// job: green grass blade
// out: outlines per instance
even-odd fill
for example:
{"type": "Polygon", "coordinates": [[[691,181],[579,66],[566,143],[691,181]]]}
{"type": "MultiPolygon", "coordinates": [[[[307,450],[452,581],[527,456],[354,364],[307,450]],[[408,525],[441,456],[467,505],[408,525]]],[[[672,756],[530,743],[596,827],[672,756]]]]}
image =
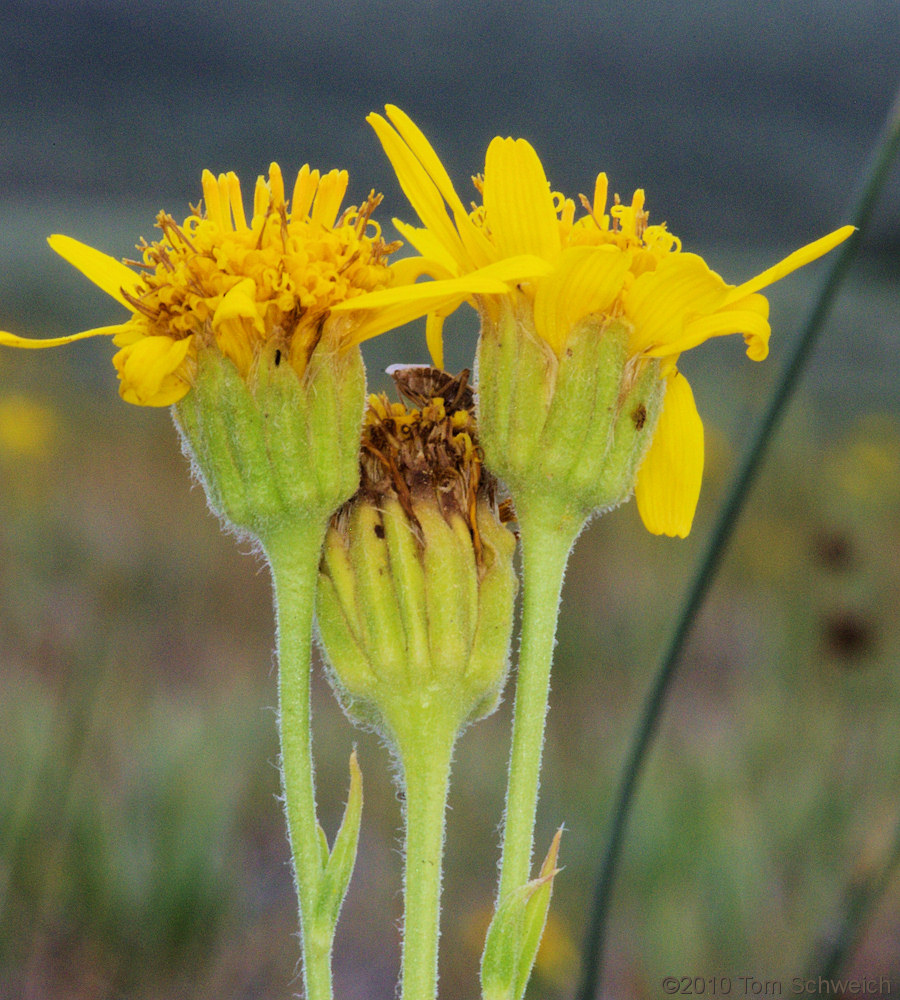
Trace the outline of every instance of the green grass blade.
{"type": "Polygon", "coordinates": [[[839,975],[854,953],[866,924],[877,908],[888,889],[900,865],[900,823],[898,823],[890,852],[883,866],[875,876],[861,880],[855,878],[844,892],[843,912],[819,938],[830,943],[824,947],[820,947],[810,966],[815,972],[811,979],[831,979],[839,975]]]}
{"type": "Polygon", "coordinates": [[[785,409],[793,393],[842,282],[854,258],[900,145],[900,94],[899,90],[887,115],[871,160],[861,173],[851,211],[851,222],[858,230],[835,252],[818,294],[785,363],[775,389],[759,419],[719,513],[690,585],[642,712],[618,788],[610,831],[600,866],[585,943],[578,1000],[594,1000],[602,985],[603,960],[611,900],[623,841],[642,769],[656,732],[661,713],[677,669],[683,646],[722,560],[753,483],[785,409]]]}

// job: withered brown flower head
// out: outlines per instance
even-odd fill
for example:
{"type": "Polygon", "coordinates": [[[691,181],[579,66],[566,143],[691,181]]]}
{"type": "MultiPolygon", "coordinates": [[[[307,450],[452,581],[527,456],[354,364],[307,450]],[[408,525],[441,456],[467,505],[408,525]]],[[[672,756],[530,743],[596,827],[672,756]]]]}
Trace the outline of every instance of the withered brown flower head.
{"type": "MultiPolygon", "coordinates": [[[[473,533],[477,547],[476,506],[479,499],[487,499],[496,509],[496,481],[483,467],[474,412],[474,394],[468,382],[470,372],[466,369],[454,376],[440,370],[423,366],[395,367],[390,372],[399,394],[410,402],[391,402],[385,394],[370,395],[364,423],[361,451],[361,480],[358,493],[351,503],[361,498],[377,504],[385,498],[397,498],[413,525],[419,527],[412,501],[431,498],[446,516],[455,511],[462,514],[473,533]]],[[[508,505],[502,505],[501,519],[510,520],[508,505]]]]}

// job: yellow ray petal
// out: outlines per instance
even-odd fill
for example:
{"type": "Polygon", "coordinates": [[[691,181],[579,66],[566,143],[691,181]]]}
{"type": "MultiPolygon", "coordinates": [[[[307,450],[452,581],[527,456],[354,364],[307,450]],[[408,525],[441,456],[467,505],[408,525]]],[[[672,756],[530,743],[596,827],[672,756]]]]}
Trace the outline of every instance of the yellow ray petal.
{"type": "Polygon", "coordinates": [[[473,265],[446,210],[440,191],[409,147],[385,119],[375,113],[367,117],[393,167],[405,195],[425,226],[444,247],[446,251],[459,265],[462,270],[470,270],[473,265]]]}
{"type": "Polygon", "coordinates": [[[217,345],[222,352],[233,361],[239,372],[245,376],[249,371],[254,355],[254,331],[258,338],[265,338],[266,329],[254,297],[255,282],[248,278],[241,281],[226,293],[217,307],[211,321],[217,345]]]}
{"type": "Polygon", "coordinates": [[[301,222],[306,220],[314,199],[320,176],[320,171],[311,169],[307,163],[299,171],[293,190],[291,205],[291,222],[301,222]]]}
{"type": "Polygon", "coordinates": [[[762,295],[753,295],[743,299],[743,308],[720,309],[708,315],[693,318],[685,323],[681,336],[660,347],[647,350],[646,355],[652,357],[665,357],[671,354],[679,354],[691,349],[714,337],[736,334],[743,335],[747,348],[747,353],[751,360],[760,361],[767,357],[771,328],[768,321],[768,302],[762,295]],[[758,301],[762,307],[753,307],[758,301]]]}
{"type": "Polygon", "coordinates": [[[454,294],[448,293],[426,304],[412,301],[400,301],[367,315],[353,329],[346,341],[347,345],[358,344],[420,318],[428,313],[430,309],[440,309],[448,313],[459,307],[469,296],[468,292],[459,291],[454,294]]]}
{"type": "Polygon", "coordinates": [[[231,199],[231,187],[228,176],[223,173],[218,175],[217,180],[220,202],[222,206],[222,213],[226,226],[224,232],[234,232],[234,227],[232,218],[231,199]]]}
{"type": "Polygon", "coordinates": [[[600,172],[596,177],[593,200],[591,204],[592,215],[599,226],[606,212],[606,207],[608,195],[608,179],[605,172],[600,172]]]}
{"type": "Polygon", "coordinates": [[[402,110],[393,105],[386,105],[386,112],[388,117],[433,182],[452,213],[460,239],[471,260],[471,267],[482,267],[496,259],[496,254],[489,240],[481,229],[473,223],[440,159],[422,132],[402,110]]]}
{"type": "Polygon", "coordinates": [[[139,405],[160,406],[169,405],[184,396],[189,389],[189,384],[176,373],[183,363],[191,344],[191,339],[175,340],[166,336],[150,336],[122,349],[113,357],[113,362],[118,371],[121,382],[120,393],[125,400],[139,405]]]}
{"type": "Polygon", "coordinates": [[[226,175],[228,194],[228,200],[234,220],[235,229],[239,231],[244,231],[248,228],[245,213],[239,178],[233,171],[226,175]]]}
{"type": "Polygon", "coordinates": [[[319,224],[327,228],[332,228],[335,223],[340,206],[346,192],[349,180],[348,172],[344,170],[333,170],[321,177],[316,194],[311,216],[312,224],[319,224]]]}
{"type": "Polygon", "coordinates": [[[440,159],[425,136],[404,111],[393,105],[386,105],[386,112],[389,119],[431,179],[442,197],[455,215],[468,215],[456,192],[453,184],[440,159]]]}
{"type": "Polygon", "coordinates": [[[351,312],[357,307],[368,312],[350,334],[346,343],[359,343],[431,313],[436,313],[445,317],[473,296],[507,294],[508,288],[501,278],[487,274],[488,271],[501,271],[505,261],[475,273],[442,281],[432,281],[370,293],[338,304],[330,311],[334,313],[351,312]]]}
{"type": "Polygon", "coordinates": [[[515,284],[532,281],[550,274],[553,270],[553,264],[547,259],[530,254],[521,254],[516,256],[502,259],[477,270],[470,275],[460,277],[461,282],[469,279],[479,281],[497,280],[510,284],[515,284]]]}
{"type": "Polygon", "coordinates": [[[755,277],[731,290],[725,300],[726,305],[776,282],[789,274],[824,255],[848,238],[856,229],[852,226],[845,226],[795,251],[778,263],[755,277]]]}
{"type": "Polygon", "coordinates": [[[146,399],[140,398],[134,388],[121,382],[119,388],[119,393],[123,401],[136,405],[141,405],[159,407],[169,406],[179,401],[189,392],[191,387],[189,383],[178,375],[173,373],[167,376],[163,381],[155,394],[150,398],[146,399]]]}
{"type": "Polygon", "coordinates": [[[121,324],[87,330],[71,335],[61,337],[41,339],[27,338],[0,330],[0,345],[20,348],[39,349],[60,346],[84,339],[97,336],[115,336],[127,328],[128,324],[121,324]]]}
{"type": "Polygon", "coordinates": [[[442,334],[445,316],[434,313],[429,313],[426,320],[426,341],[433,364],[437,369],[443,369],[444,365],[443,342],[442,334]]]}
{"type": "Polygon", "coordinates": [[[285,192],[283,175],[280,166],[275,162],[270,163],[268,175],[269,179],[269,186],[271,193],[273,206],[277,207],[285,204],[285,192]]]}
{"type": "Polygon", "coordinates": [[[625,313],[634,325],[634,334],[629,347],[630,353],[639,353],[651,349],[663,349],[663,353],[675,353],[670,346],[682,338],[685,319],[692,314],[703,314],[715,311],[723,302],[730,288],[719,275],[712,271],[699,255],[687,253],[665,256],[656,269],[639,275],[624,297],[625,313]]]}
{"type": "Polygon", "coordinates": [[[255,298],[256,285],[252,278],[247,278],[240,281],[229,290],[223,297],[217,307],[211,321],[214,332],[218,331],[221,326],[235,320],[248,320],[260,336],[265,336],[265,326],[259,312],[255,298]]]}
{"type": "Polygon", "coordinates": [[[230,227],[230,221],[227,217],[226,209],[221,200],[221,190],[216,176],[209,169],[204,169],[201,176],[201,184],[204,196],[206,215],[221,232],[227,231],[230,227]]]}
{"type": "Polygon", "coordinates": [[[508,284],[527,280],[545,275],[552,270],[552,265],[543,259],[528,255],[521,255],[516,257],[503,260],[473,272],[449,279],[388,288],[347,299],[332,306],[331,312],[336,313],[360,310],[378,310],[400,302],[417,303],[425,307],[418,313],[419,317],[432,309],[445,297],[452,298],[459,296],[508,294],[508,284]]]}
{"type": "Polygon", "coordinates": [[[654,534],[687,537],[690,531],[700,492],[704,460],[704,430],[687,379],[676,371],[668,380],[664,404],[651,445],[638,473],[635,494],[638,510],[647,529],[654,534]]]}
{"type": "Polygon", "coordinates": [[[141,290],[141,276],[118,260],[73,238],[60,234],[54,234],[47,240],[51,248],[105,292],[131,311],[135,311],[122,294],[122,290],[137,297],[141,290]]]}
{"type": "Polygon", "coordinates": [[[533,147],[525,140],[502,139],[497,137],[490,144],[486,153],[484,191],[484,206],[492,235],[501,256],[533,254],[554,262],[561,249],[559,223],[553,199],[543,167],[533,147]]]}
{"type": "Polygon", "coordinates": [[[254,191],[253,223],[257,223],[261,226],[271,200],[271,193],[264,177],[260,175],[257,178],[254,191]]]}
{"type": "Polygon", "coordinates": [[[386,287],[398,287],[413,284],[421,277],[426,276],[440,280],[450,279],[457,275],[447,272],[439,262],[424,256],[415,256],[396,260],[389,266],[392,277],[390,281],[386,283],[386,287]]]}
{"type": "Polygon", "coordinates": [[[438,262],[442,273],[432,275],[436,277],[454,277],[460,275],[460,266],[454,257],[448,253],[442,242],[428,229],[410,226],[397,219],[392,219],[394,224],[404,241],[416,249],[423,258],[438,262]]]}
{"type": "Polygon", "coordinates": [[[419,316],[438,307],[443,299],[478,294],[505,294],[508,290],[506,284],[497,277],[477,272],[462,277],[436,281],[428,281],[415,284],[389,288],[369,293],[337,303],[330,309],[332,313],[352,312],[358,310],[375,311],[401,304],[412,304],[420,308],[419,316]]]}
{"type": "Polygon", "coordinates": [[[588,315],[607,309],[619,293],[629,265],[629,258],[615,246],[577,246],[567,248],[562,252],[552,273],[537,283],[534,304],[535,327],[539,335],[548,342],[559,357],[563,353],[566,340],[575,325],[588,315]]]}

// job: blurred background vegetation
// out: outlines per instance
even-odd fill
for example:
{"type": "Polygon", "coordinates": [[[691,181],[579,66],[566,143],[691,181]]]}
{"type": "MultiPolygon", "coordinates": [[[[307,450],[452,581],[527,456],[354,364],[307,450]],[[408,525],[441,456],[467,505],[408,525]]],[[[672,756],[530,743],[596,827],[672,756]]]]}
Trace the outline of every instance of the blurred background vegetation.
{"type": "MultiPolygon", "coordinates": [[[[353,198],[384,189],[383,221],[408,211],[363,117],[389,100],[401,104],[427,131],[462,189],[494,133],[524,134],[535,143],[556,188],[590,192],[598,168],[624,196],[644,185],[650,210],[730,280],[741,280],[842,221],[850,187],[900,75],[900,8],[883,0],[793,0],[752,6],[735,2],[511,3],[189,3],[1,2],[0,72],[0,328],[47,336],[116,320],[116,307],[45,249],[44,236],[58,230],[125,257],[162,207],[178,215],[199,198],[200,169],[236,169],[249,183],[276,158],[288,172],[303,164],[350,167],[353,198]]],[[[5,351],[0,368],[0,996],[42,1000],[287,997],[298,990],[295,907],[277,786],[271,593],[265,566],[218,529],[189,473],[168,414],[119,402],[107,342],[89,342],[48,354],[5,351]]],[[[784,980],[804,973],[836,930],[846,893],[880,868],[900,820],[900,400],[898,396],[900,189],[897,172],[690,643],[637,804],[616,897],[608,981],[611,997],[657,998],[662,975],[742,976],[784,980]]],[[[565,585],[539,824],[540,849],[564,820],[563,870],[531,997],[571,995],[596,861],[619,768],[654,666],[746,431],[766,394],[817,280],[811,271],[772,289],[773,353],[767,365],[746,364],[738,342],[710,344],[684,361],[708,427],[708,472],[694,533],[685,543],[647,536],[632,505],[595,522],[579,541],[565,585]]],[[[348,753],[357,744],[367,789],[360,857],[338,933],[335,989],[342,1000],[391,997],[398,964],[400,810],[385,749],[345,721],[319,673],[313,698],[322,821],[333,835],[346,794],[348,753]]],[[[463,736],[458,749],[448,834],[441,996],[475,997],[477,962],[492,900],[509,731],[509,702],[463,736]]],[[[848,971],[900,977],[900,883],[894,878],[848,971]]],[[[386,363],[426,360],[420,329],[385,337],[366,352],[373,388],[383,388],[386,363]]],[[[474,338],[471,316],[454,324],[449,366],[469,365],[474,338]]]]}

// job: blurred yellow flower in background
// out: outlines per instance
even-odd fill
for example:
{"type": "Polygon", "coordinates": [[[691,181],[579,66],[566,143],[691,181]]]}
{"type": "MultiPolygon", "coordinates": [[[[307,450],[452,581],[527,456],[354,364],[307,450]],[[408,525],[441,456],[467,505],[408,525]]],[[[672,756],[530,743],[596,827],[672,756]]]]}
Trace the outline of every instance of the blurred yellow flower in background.
{"type": "Polygon", "coordinates": [[[0,399],[0,457],[13,459],[30,457],[39,458],[46,456],[51,449],[56,423],[55,417],[51,408],[20,393],[12,393],[0,399]]]}

